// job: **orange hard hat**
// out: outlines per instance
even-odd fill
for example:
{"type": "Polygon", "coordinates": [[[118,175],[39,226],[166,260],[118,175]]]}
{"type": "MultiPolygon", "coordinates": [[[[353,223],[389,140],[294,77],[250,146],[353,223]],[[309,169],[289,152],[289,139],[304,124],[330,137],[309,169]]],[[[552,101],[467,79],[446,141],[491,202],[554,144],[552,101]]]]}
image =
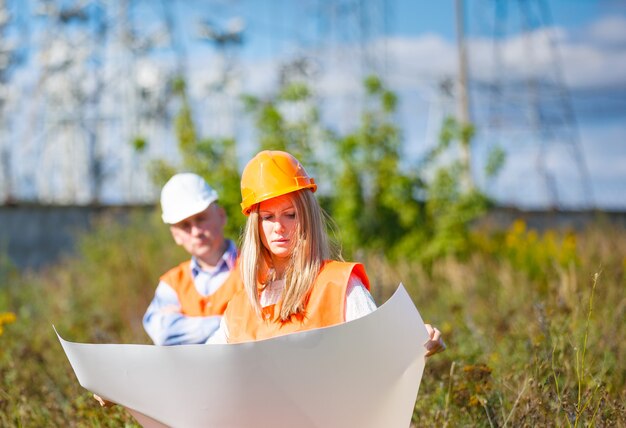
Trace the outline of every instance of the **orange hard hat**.
{"type": "Polygon", "coordinates": [[[309,176],[299,161],[291,154],[281,151],[271,151],[267,150],[260,152],[248,162],[242,173],[241,184],[241,190],[242,200],[241,205],[243,214],[248,215],[254,205],[266,200],[302,189],[310,189],[314,192],[318,189],[313,178],[309,176]]]}

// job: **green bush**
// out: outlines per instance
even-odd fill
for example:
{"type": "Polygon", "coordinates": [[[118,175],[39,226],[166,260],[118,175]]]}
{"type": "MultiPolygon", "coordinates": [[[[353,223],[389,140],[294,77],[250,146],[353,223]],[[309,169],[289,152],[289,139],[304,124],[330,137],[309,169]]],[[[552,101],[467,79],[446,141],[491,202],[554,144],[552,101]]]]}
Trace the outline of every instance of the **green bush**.
{"type": "Polygon", "coordinates": [[[172,243],[169,233],[155,213],[138,213],[130,217],[128,224],[119,224],[109,217],[101,218],[94,227],[93,233],[80,236],[78,242],[79,256],[69,258],[43,271],[4,276],[0,285],[0,314],[4,330],[0,338],[0,426],[108,426],[113,427],[136,425],[131,417],[121,408],[102,410],[88,392],[81,388],[52,329],[52,324],[65,336],[73,340],[97,343],[151,343],[141,327],[141,319],[156,287],[163,266],[173,265],[188,257],[172,243]],[[10,314],[15,316],[14,322],[7,324],[10,314]]]}

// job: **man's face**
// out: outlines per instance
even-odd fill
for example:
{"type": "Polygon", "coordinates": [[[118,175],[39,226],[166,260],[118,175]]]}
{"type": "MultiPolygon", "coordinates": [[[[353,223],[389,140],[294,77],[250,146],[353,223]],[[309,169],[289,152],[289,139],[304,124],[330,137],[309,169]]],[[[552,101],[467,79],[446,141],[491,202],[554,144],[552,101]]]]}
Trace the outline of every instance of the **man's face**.
{"type": "Polygon", "coordinates": [[[208,264],[215,265],[224,252],[224,236],[223,231],[226,221],[226,216],[223,208],[216,204],[211,204],[207,209],[170,226],[171,233],[176,243],[182,247],[193,256],[208,264]]]}

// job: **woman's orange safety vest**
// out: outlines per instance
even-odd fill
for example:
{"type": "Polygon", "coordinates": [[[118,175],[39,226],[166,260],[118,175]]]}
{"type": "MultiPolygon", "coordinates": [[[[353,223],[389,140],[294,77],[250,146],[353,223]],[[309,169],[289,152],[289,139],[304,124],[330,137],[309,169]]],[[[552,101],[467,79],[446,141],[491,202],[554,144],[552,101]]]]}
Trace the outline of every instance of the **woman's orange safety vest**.
{"type": "MultiPolygon", "coordinates": [[[[262,317],[259,317],[250,303],[245,290],[241,290],[230,302],[224,315],[228,330],[228,343],[235,343],[265,339],[290,333],[339,324],[345,321],[345,301],[347,288],[350,277],[354,274],[359,278],[365,287],[369,290],[369,280],[362,264],[332,261],[326,261],[319,273],[308,296],[303,312],[291,316],[290,320],[280,321],[279,317],[281,302],[262,308],[262,317]]],[[[239,270],[235,268],[227,282],[233,281],[241,282],[239,270]]]]}
{"type": "MultiPolygon", "coordinates": [[[[228,279],[212,294],[208,296],[204,296],[198,292],[195,286],[190,267],[191,261],[189,260],[173,268],[160,277],[161,280],[169,285],[173,288],[177,295],[181,305],[181,312],[186,315],[191,316],[201,316],[222,315],[224,312],[230,299],[242,288],[242,284],[235,281],[228,281],[228,279]]],[[[237,270],[236,265],[233,271],[237,270]]]]}

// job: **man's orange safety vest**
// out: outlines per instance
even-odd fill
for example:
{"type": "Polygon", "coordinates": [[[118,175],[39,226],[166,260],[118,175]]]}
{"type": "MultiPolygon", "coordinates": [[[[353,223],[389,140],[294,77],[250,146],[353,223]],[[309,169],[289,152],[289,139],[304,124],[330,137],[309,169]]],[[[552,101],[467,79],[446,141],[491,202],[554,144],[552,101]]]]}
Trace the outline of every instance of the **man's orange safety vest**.
{"type": "MultiPolygon", "coordinates": [[[[326,261],[319,273],[307,298],[304,310],[300,313],[291,316],[289,320],[281,321],[279,317],[281,302],[263,308],[260,318],[250,303],[246,292],[242,289],[230,302],[224,315],[228,330],[228,343],[235,343],[265,339],[290,333],[339,324],[345,321],[345,302],[347,287],[351,275],[358,277],[365,287],[369,290],[369,280],[362,264],[332,261],[326,261]]],[[[238,269],[234,269],[227,282],[242,282],[238,269]]]]}
{"type": "MultiPolygon", "coordinates": [[[[212,294],[208,296],[201,295],[197,290],[194,283],[190,267],[191,261],[188,260],[173,268],[161,276],[160,280],[171,286],[178,296],[181,306],[181,310],[184,315],[191,316],[202,316],[221,315],[223,314],[230,299],[242,288],[242,284],[235,281],[228,281],[228,279],[212,294]]],[[[233,270],[237,270],[237,265],[233,270]]]]}

